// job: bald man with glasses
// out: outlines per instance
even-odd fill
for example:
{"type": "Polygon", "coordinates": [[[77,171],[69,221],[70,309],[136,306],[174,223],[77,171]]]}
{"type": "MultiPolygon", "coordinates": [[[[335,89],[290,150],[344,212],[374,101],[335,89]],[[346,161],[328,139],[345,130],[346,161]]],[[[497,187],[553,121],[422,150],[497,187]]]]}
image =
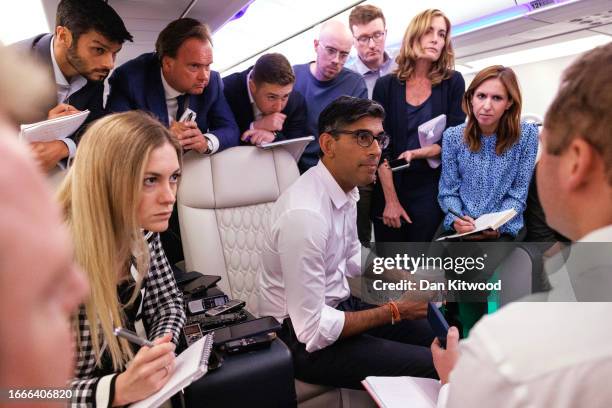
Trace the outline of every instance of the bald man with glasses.
{"type": "Polygon", "coordinates": [[[344,68],[352,46],[352,35],[346,25],[336,20],[331,20],[322,25],[318,38],[314,40],[314,48],[316,55],[316,60],[308,63],[293,66],[296,81],[294,89],[303,95],[306,101],[307,113],[306,129],[308,135],[315,135],[315,140],[308,145],[299,163],[301,174],[318,163],[320,150],[318,140],[317,124],[320,112],[332,101],[338,97],[344,95],[362,98],[367,98],[368,94],[365,82],[359,74],[344,68]]]}

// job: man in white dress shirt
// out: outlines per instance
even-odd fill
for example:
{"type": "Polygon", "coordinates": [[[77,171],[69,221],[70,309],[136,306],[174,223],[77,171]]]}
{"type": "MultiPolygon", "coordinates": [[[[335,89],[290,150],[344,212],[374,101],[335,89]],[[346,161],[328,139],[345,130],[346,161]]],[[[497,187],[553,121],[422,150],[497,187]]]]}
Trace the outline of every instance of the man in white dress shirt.
{"type": "Polygon", "coordinates": [[[359,389],[361,380],[370,375],[391,376],[405,375],[435,377],[429,348],[433,335],[425,317],[427,304],[404,300],[377,307],[363,302],[350,294],[347,278],[361,275],[361,248],[356,229],[356,203],[359,197],[357,186],[373,183],[381,152],[388,142],[382,126],[385,111],[378,103],[365,99],[343,96],[335,100],[321,112],[318,125],[321,160],[285,191],[274,205],[265,234],[262,257],[264,270],[259,279],[260,291],[260,315],[272,315],[284,324],[280,336],[292,351],[296,378],[311,383],[359,389]]]}
{"type": "MultiPolygon", "coordinates": [[[[608,407],[612,406],[612,389],[608,384],[612,374],[612,345],[609,321],[612,314],[612,182],[612,125],[608,118],[612,117],[612,79],[609,72],[612,61],[612,42],[584,54],[565,71],[559,91],[547,113],[542,134],[543,150],[537,174],[538,189],[547,220],[551,227],[575,241],[566,265],[568,282],[579,302],[522,302],[509,305],[478,323],[459,350],[457,329],[449,331],[446,350],[440,348],[437,343],[432,344],[433,359],[443,385],[437,406],[460,407],[608,407]]],[[[556,292],[564,292],[565,288],[556,286],[552,280],[553,290],[544,298],[553,299],[556,292]]]]}

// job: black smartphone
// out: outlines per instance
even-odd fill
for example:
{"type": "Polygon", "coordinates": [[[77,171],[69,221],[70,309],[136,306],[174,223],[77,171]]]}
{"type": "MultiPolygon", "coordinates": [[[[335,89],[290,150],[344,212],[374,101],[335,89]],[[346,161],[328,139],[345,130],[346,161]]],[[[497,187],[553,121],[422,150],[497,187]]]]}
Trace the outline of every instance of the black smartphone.
{"type": "Polygon", "coordinates": [[[218,329],[214,331],[214,344],[219,345],[230,341],[254,336],[265,333],[276,332],[282,328],[280,324],[274,317],[268,316],[253,320],[218,329]]]}
{"type": "Polygon", "coordinates": [[[396,160],[392,160],[388,161],[390,167],[392,171],[393,172],[404,169],[408,168],[410,166],[410,162],[409,162],[404,159],[394,159],[396,160]]]}
{"type": "Polygon", "coordinates": [[[221,280],[221,276],[209,275],[202,275],[185,284],[182,288],[183,292],[190,294],[194,294],[203,291],[212,287],[219,281],[221,280]]]}
{"type": "Polygon", "coordinates": [[[442,313],[439,309],[433,302],[428,302],[428,311],[427,315],[428,321],[435,335],[438,339],[442,347],[446,349],[446,340],[449,326],[445,318],[442,313]]]}
{"type": "Polygon", "coordinates": [[[235,354],[270,347],[271,343],[276,339],[276,334],[273,332],[264,334],[232,341],[224,342],[223,348],[227,354],[235,354]]]}

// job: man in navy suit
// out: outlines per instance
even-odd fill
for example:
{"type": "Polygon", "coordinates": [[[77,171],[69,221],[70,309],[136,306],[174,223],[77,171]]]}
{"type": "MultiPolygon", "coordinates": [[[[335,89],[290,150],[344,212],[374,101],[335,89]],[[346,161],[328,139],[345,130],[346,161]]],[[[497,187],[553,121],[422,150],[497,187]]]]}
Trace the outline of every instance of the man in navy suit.
{"type": "Polygon", "coordinates": [[[239,138],[238,128],[222,91],[222,83],[218,73],[210,69],[213,59],[211,37],[207,26],[194,19],[188,18],[181,18],[170,23],[158,36],[155,53],[146,53],[120,66],[109,79],[110,89],[107,105],[109,111],[115,112],[139,109],[152,113],[176,135],[185,150],[194,150],[203,154],[210,154],[238,144],[239,138]],[[195,120],[182,115],[191,111],[195,114],[195,120]]]}
{"type": "Polygon", "coordinates": [[[258,59],[254,66],[242,72],[232,74],[224,78],[224,93],[237,121],[243,143],[258,145],[262,143],[289,139],[306,136],[306,108],[303,96],[299,93],[293,90],[295,78],[291,65],[281,53],[265,54],[258,59]]]}
{"type": "Polygon", "coordinates": [[[48,120],[88,109],[90,113],[85,122],[75,133],[64,139],[47,142],[35,142],[30,144],[40,166],[47,171],[53,169],[62,160],[74,156],[79,138],[88,123],[103,116],[103,104],[104,80],[113,68],[116,55],[121,49],[123,42],[133,39],[118,14],[105,2],[98,0],[62,0],[58,6],[56,16],[56,26],[53,34],[41,34],[13,45],[17,50],[32,53],[43,65],[47,66],[56,86],[57,96],[57,105],[48,112],[48,120]]]}

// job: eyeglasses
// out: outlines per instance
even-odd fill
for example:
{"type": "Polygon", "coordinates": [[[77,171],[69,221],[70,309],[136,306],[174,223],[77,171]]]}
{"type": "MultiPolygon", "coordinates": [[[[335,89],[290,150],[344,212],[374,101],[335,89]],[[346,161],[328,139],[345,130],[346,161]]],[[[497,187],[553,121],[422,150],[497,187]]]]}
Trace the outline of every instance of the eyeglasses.
{"type": "Polygon", "coordinates": [[[357,42],[361,45],[368,45],[370,41],[371,40],[372,40],[376,43],[381,43],[385,36],[385,31],[377,31],[370,36],[366,35],[363,35],[356,38],[357,42]]]}
{"type": "Polygon", "coordinates": [[[348,58],[349,54],[349,52],[337,50],[338,49],[328,46],[327,46],[320,41],[319,40],[319,45],[321,45],[325,51],[327,56],[331,59],[335,59],[338,54],[339,56],[340,61],[344,61],[348,58]]]}
{"type": "Polygon", "coordinates": [[[339,129],[328,132],[333,135],[346,134],[351,135],[356,138],[358,144],[362,147],[367,148],[371,146],[375,139],[381,149],[385,149],[389,144],[389,135],[383,132],[376,136],[371,132],[367,130],[361,129],[356,130],[352,131],[339,129]]]}

